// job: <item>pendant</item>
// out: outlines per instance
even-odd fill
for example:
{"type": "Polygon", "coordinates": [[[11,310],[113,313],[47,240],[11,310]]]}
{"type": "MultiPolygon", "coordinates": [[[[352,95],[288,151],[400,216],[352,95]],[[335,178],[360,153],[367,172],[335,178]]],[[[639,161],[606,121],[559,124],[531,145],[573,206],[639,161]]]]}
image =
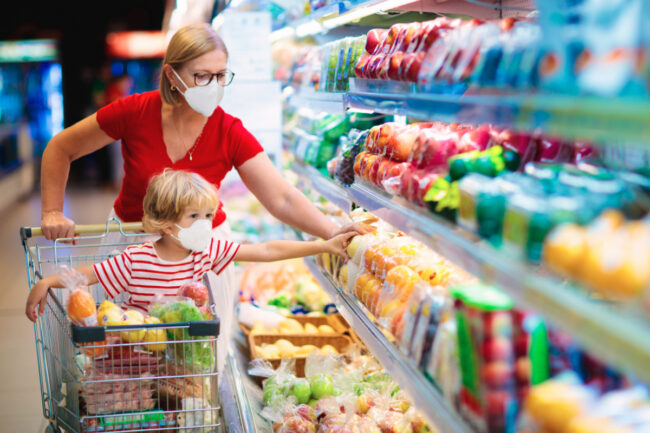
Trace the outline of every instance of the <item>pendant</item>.
{"type": "Polygon", "coordinates": [[[190,153],[189,160],[192,161],[192,156],[190,153]]]}

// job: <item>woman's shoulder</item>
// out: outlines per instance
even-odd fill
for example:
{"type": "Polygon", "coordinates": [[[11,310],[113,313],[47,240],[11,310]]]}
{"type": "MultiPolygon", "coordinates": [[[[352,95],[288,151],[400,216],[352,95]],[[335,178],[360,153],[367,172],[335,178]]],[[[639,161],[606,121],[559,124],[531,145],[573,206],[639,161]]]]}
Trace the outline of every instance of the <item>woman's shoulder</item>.
{"type": "Polygon", "coordinates": [[[143,108],[150,105],[159,105],[161,102],[160,90],[154,90],[141,93],[134,93],[123,98],[122,99],[123,103],[129,105],[135,106],[139,108],[143,108]]]}
{"type": "Polygon", "coordinates": [[[219,124],[220,128],[219,129],[227,134],[238,133],[245,129],[244,125],[240,119],[228,113],[219,106],[218,106],[213,115],[212,120],[219,124]]]}

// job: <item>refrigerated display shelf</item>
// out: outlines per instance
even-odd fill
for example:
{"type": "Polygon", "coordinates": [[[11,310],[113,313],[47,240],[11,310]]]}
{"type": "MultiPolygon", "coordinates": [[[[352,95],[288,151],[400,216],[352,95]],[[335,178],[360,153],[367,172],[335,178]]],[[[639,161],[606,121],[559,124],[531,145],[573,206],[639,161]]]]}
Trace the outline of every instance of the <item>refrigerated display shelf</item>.
{"type": "Polygon", "coordinates": [[[463,91],[462,86],[451,88],[442,93],[428,93],[411,84],[379,80],[351,79],[350,91],[343,93],[316,92],[311,90],[302,90],[294,96],[294,106],[305,106],[331,113],[341,113],[348,110],[407,116],[415,119],[478,124],[487,123],[497,126],[529,131],[540,129],[549,134],[568,139],[588,140],[601,144],[611,143],[646,148],[650,138],[650,125],[647,121],[650,116],[650,102],[644,100],[563,95],[533,94],[457,94],[463,91]]]}
{"type": "Polygon", "coordinates": [[[325,112],[331,114],[341,114],[345,112],[345,108],[343,102],[343,93],[323,92],[305,88],[292,95],[289,100],[290,105],[296,108],[306,107],[315,111],[325,112]]]}
{"type": "MultiPolygon", "coordinates": [[[[520,307],[538,312],[573,336],[586,350],[616,368],[634,374],[643,381],[650,382],[650,322],[637,311],[629,311],[590,298],[578,288],[538,268],[514,259],[484,242],[473,234],[421,209],[407,203],[398,197],[393,197],[377,188],[357,183],[345,188],[317,173],[309,173],[309,182],[318,193],[324,196],[348,196],[349,200],[389,223],[398,229],[419,240],[476,276],[500,288],[514,299],[520,307]]],[[[302,163],[293,163],[297,173],[304,179],[305,170],[302,163]]]]}
{"type": "Polygon", "coordinates": [[[330,275],[320,269],[313,258],[304,258],[305,263],[318,282],[328,293],[335,302],[339,311],[359,337],[381,364],[400,386],[410,397],[417,408],[440,433],[471,433],[472,429],[465,423],[444,398],[439,390],[425,376],[410,359],[406,358],[370,318],[361,304],[353,297],[343,292],[338,285],[332,279],[330,275]]]}

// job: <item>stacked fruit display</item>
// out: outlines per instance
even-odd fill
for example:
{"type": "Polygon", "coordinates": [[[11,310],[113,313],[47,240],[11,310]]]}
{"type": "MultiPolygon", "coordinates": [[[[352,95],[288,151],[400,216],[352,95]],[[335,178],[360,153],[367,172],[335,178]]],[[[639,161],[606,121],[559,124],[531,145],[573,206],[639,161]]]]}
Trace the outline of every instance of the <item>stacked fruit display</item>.
{"type": "Polygon", "coordinates": [[[371,433],[424,433],[432,431],[422,417],[413,407],[399,387],[381,368],[375,360],[366,355],[347,353],[345,357],[337,357],[313,355],[308,358],[306,369],[306,378],[298,378],[290,372],[286,365],[282,366],[264,382],[264,402],[266,407],[261,414],[273,422],[274,433],[338,432],[342,433],[356,431],[371,433]]]}
{"type": "Polygon", "coordinates": [[[355,65],[362,54],[366,43],[366,37],[346,38],[329,43],[322,47],[322,67],[320,77],[319,89],[323,91],[336,92],[346,92],[349,88],[349,78],[355,78],[355,65]]]}
{"type": "Polygon", "coordinates": [[[312,312],[322,312],[331,301],[327,294],[316,282],[305,265],[301,260],[294,260],[267,264],[253,264],[248,266],[244,272],[240,286],[240,301],[253,303],[278,312],[286,316],[290,315],[292,311],[305,313],[312,312]]]}
{"type": "Polygon", "coordinates": [[[460,25],[462,21],[458,19],[438,18],[437,19],[420,23],[394,24],[389,30],[375,29],[369,32],[366,39],[365,52],[359,59],[355,67],[356,76],[360,78],[386,79],[417,82],[422,62],[428,50],[439,37],[446,32],[460,25]]]}
{"type": "Polygon", "coordinates": [[[571,223],[561,224],[554,229],[544,241],[543,260],[548,267],[560,275],[577,281],[588,288],[595,290],[602,296],[609,299],[637,299],[642,292],[650,287],[650,220],[625,221],[624,215],[620,211],[610,210],[602,214],[586,227],[571,223]]]}

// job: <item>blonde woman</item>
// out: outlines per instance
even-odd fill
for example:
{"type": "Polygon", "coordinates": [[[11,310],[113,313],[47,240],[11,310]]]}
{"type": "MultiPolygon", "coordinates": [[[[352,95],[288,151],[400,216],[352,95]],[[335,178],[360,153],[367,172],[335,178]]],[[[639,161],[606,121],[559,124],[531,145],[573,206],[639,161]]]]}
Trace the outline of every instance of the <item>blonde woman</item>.
{"type": "MultiPolygon", "coordinates": [[[[197,172],[218,189],[227,172],[235,168],[246,185],[272,215],[294,228],[325,239],[357,229],[353,227],[337,227],[304,196],[287,182],[275,168],[256,139],[246,129],[240,120],[226,113],[218,106],[226,88],[235,75],[227,69],[228,53],[222,39],[206,24],[185,27],[177,31],[170,40],[163,62],[159,90],[128,96],[106,106],[56,135],[48,144],[42,159],[41,187],[42,199],[42,226],[45,237],[51,239],[74,236],[74,222],[63,214],[64,195],[71,162],[120,139],[124,158],[124,177],[120,193],[115,202],[112,214],[124,222],[141,221],[143,214],[142,202],[150,177],[168,168],[197,172]]],[[[228,335],[236,290],[232,265],[217,278],[211,277],[213,286],[223,298],[222,330],[228,335]]],[[[227,238],[231,234],[220,204],[211,221],[216,235],[227,238]]]]}

